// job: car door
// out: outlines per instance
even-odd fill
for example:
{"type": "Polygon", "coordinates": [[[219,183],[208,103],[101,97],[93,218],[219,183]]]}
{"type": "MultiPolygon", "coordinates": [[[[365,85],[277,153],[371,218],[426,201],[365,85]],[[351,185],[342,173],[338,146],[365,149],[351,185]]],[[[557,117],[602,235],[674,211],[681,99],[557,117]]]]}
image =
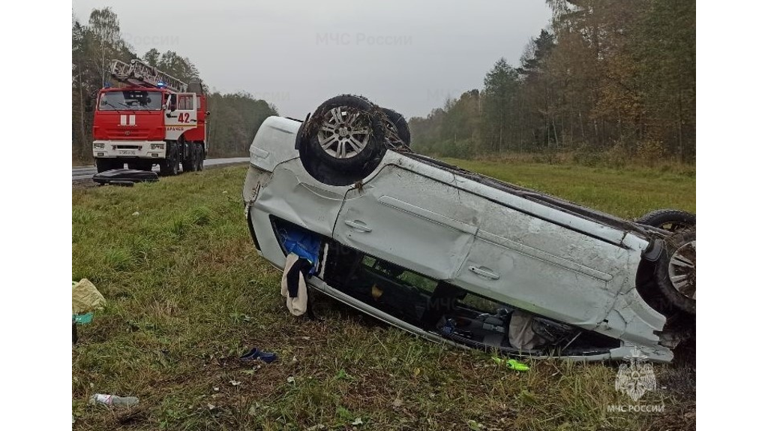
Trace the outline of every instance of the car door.
{"type": "MultiPolygon", "coordinates": [[[[382,168],[375,177],[362,185],[347,192],[334,228],[333,237],[342,244],[432,278],[440,280],[449,280],[455,277],[467,256],[478,228],[479,215],[481,211],[479,198],[453,186],[449,182],[429,177],[393,164],[382,168]]],[[[436,176],[453,177],[444,172],[438,171],[436,176]]]]}
{"type": "Polygon", "coordinates": [[[627,284],[626,273],[627,251],[615,245],[515,209],[489,201],[480,221],[476,239],[458,276],[457,284],[478,287],[496,299],[560,321],[590,328],[597,326],[608,314],[620,289],[627,284]]]}
{"type": "Polygon", "coordinates": [[[197,127],[197,95],[194,93],[180,93],[176,94],[170,94],[166,103],[167,110],[165,115],[166,139],[173,140],[177,140],[186,131],[197,127]]]}

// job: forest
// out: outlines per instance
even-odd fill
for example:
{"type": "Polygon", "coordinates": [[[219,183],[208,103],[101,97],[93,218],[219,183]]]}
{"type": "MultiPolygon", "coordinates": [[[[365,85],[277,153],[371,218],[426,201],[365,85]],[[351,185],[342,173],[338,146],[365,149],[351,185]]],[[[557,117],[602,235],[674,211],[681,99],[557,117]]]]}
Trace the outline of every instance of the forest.
{"type": "MultiPolygon", "coordinates": [[[[92,163],[92,129],[93,115],[98,91],[106,85],[117,86],[107,71],[110,60],[117,59],[127,62],[135,58],[140,58],[163,71],[188,83],[192,79],[203,79],[191,59],[170,50],[162,53],[153,48],[141,55],[122,37],[118,16],[109,7],[92,10],[87,22],[80,22],[76,17],[72,16],[72,161],[82,163],[92,163]]],[[[245,156],[257,129],[268,116],[277,114],[276,108],[265,100],[258,100],[248,93],[223,94],[210,91],[202,80],[208,99],[208,109],[211,113],[208,133],[209,157],[245,156]]]]}
{"type": "MultiPolygon", "coordinates": [[[[439,157],[473,158],[521,153],[570,155],[577,161],[607,160],[611,163],[655,163],[662,160],[694,165],[696,156],[696,61],[695,0],[544,0],[551,9],[552,17],[549,25],[529,41],[519,61],[513,62],[503,57],[496,61],[484,77],[482,89],[471,89],[435,108],[425,117],[411,117],[409,122],[414,150],[439,157]]],[[[92,11],[86,23],[72,17],[72,158],[77,161],[90,161],[93,112],[97,93],[110,79],[106,70],[110,60],[140,58],[185,81],[202,77],[191,60],[178,52],[152,49],[143,54],[138,53],[122,38],[118,17],[109,7],[92,11]]],[[[274,106],[247,93],[223,94],[209,91],[210,128],[209,133],[210,157],[244,156],[262,120],[278,113],[274,106]]]]}
{"type": "Polygon", "coordinates": [[[551,23],[527,44],[518,64],[501,57],[485,75],[483,89],[470,89],[456,98],[450,98],[424,118],[415,116],[409,120],[413,149],[437,156],[467,158],[519,153],[571,154],[586,160],[601,158],[624,163],[666,160],[689,164],[696,163],[696,109],[695,0],[545,0],[552,11],[551,23]]]}

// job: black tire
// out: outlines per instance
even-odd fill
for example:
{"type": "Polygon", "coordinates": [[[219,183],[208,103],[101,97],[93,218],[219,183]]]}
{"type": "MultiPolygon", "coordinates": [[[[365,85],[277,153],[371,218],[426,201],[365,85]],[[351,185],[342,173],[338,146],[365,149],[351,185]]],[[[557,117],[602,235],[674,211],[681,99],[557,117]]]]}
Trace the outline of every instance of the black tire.
{"type": "Polygon", "coordinates": [[[648,213],[635,220],[638,223],[659,228],[672,232],[676,232],[683,229],[695,228],[696,222],[696,218],[695,214],[689,213],[684,211],[671,209],[660,209],[648,213]]]}
{"type": "Polygon", "coordinates": [[[97,173],[101,173],[107,171],[122,168],[122,162],[118,159],[111,159],[97,158],[96,163],[97,173]]]}
{"type": "Polygon", "coordinates": [[[390,142],[395,146],[403,145],[410,148],[411,137],[409,128],[406,120],[401,114],[391,109],[386,108],[382,108],[382,110],[386,116],[385,126],[387,127],[387,135],[390,142]]]}
{"type": "MultiPolygon", "coordinates": [[[[195,161],[186,159],[182,162],[182,170],[185,174],[186,173],[194,171],[195,161]]],[[[194,154],[190,156],[193,160],[194,154]]]]}
{"type": "Polygon", "coordinates": [[[204,165],[205,153],[204,144],[197,144],[197,163],[196,170],[199,171],[203,171],[204,165]]]}
{"type": "Polygon", "coordinates": [[[181,160],[182,170],[185,174],[186,173],[194,171],[195,163],[195,143],[187,143],[182,141],[179,144],[181,160]],[[187,147],[185,152],[185,147],[187,147]],[[186,156],[183,154],[186,153],[186,156]]]}
{"type": "Polygon", "coordinates": [[[179,174],[179,159],[180,153],[178,144],[174,142],[168,144],[168,152],[165,159],[161,161],[160,166],[160,174],[163,176],[174,176],[179,174]]]}
{"type": "Polygon", "coordinates": [[[695,265],[696,261],[695,250],[696,233],[694,229],[683,229],[664,239],[665,247],[661,256],[657,262],[654,271],[654,280],[660,291],[671,304],[681,310],[691,314],[695,314],[695,298],[696,294],[695,273],[695,265]],[[673,276],[676,281],[673,283],[673,276]]]}
{"type": "Polygon", "coordinates": [[[385,140],[386,132],[384,124],[376,106],[361,97],[345,95],[332,98],[321,104],[302,128],[299,144],[304,166],[320,162],[335,171],[354,175],[365,171],[373,161],[376,165],[385,151],[386,153],[385,140]]]}
{"type": "Polygon", "coordinates": [[[152,169],[152,162],[148,161],[142,161],[128,163],[128,168],[131,169],[147,171],[151,171],[152,169]]]}

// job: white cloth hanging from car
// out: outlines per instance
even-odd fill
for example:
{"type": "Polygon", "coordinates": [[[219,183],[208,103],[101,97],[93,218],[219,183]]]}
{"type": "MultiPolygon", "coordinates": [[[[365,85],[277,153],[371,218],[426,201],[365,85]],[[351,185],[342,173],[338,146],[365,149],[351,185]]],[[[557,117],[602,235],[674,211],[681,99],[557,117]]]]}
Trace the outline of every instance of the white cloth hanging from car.
{"type": "Polygon", "coordinates": [[[530,350],[544,343],[544,341],[541,336],[535,333],[533,329],[534,316],[522,310],[515,309],[510,318],[508,334],[509,343],[515,348],[523,350],[530,350]]]}
{"type": "Polygon", "coordinates": [[[312,266],[311,262],[291,252],[287,257],[281,282],[281,295],[286,298],[286,305],[290,312],[295,316],[303,315],[307,310],[307,292],[306,279],[309,270],[312,266]]]}

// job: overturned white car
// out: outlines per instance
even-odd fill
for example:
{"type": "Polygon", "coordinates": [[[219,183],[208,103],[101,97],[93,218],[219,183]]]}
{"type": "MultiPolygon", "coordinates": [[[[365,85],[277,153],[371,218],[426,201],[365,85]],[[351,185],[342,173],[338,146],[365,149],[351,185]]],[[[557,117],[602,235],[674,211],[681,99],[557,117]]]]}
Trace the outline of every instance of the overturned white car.
{"type": "Polygon", "coordinates": [[[546,195],[472,173],[410,151],[408,127],[401,115],[356,96],[339,96],[323,103],[306,121],[271,116],[260,127],[250,149],[250,167],[242,190],[248,224],[259,254],[281,269],[289,252],[298,248],[313,264],[307,285],[373,316],[428,339],[477,348],[496,350],[504,354],[539,357],[551,356],[599,360],[626,357],[634,346],[652,361],[671,362],[673,347],[692,332],[695,324],[695,215],[663,209],[631,222],[546,195]]]}

